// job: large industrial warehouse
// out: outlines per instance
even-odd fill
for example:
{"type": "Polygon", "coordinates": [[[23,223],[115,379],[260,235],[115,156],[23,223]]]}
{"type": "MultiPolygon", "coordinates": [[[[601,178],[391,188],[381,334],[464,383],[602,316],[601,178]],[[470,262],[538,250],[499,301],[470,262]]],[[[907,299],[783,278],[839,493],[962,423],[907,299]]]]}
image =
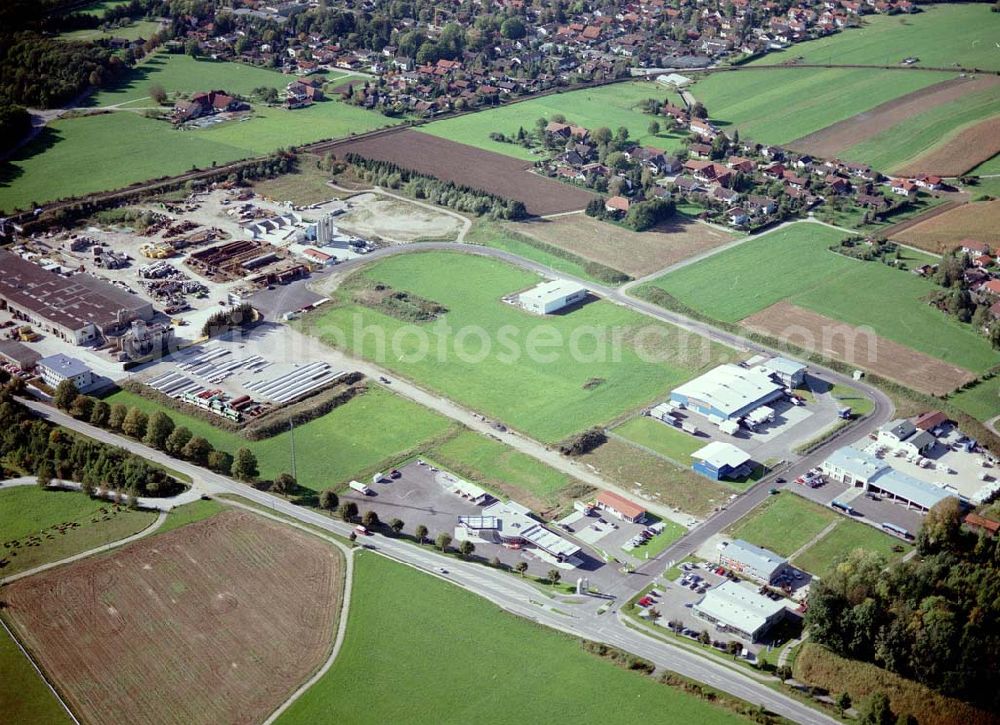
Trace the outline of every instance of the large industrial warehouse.
{"type": "Polygon", "coordinates": [[[886,462],[869,453],[850,446],[846,446],[837,450],[821,464],[821,471],[832,480],[863,488],[867,492],[878,494],[904,504],[909,509],[915,509],[924,512],[928,510],[940,501],[954,494],[941,487],[925,482],[893,468],[886,462]]]}
{"type": "Polygon", "coordinates": [[[773,379],[768,370],[758,367],[748,369],[734,364],[724,364],[672,390],[670,397],[671,401],[703,415],[714,421],[736,420],[756,409],[784,396],[784,388],[773,379]]]}
{"type": "Polygon", "coordinates": [[[73,344],[82,345],[100,339],[103,333],[133,319],[150,320],[154,313],[151,303],[140,297],[123,291],[99,279],[83,274],[64,277],[39,266],[5,250],[0,250],[0,305],[14,312],[16,317],[73,344]]]}

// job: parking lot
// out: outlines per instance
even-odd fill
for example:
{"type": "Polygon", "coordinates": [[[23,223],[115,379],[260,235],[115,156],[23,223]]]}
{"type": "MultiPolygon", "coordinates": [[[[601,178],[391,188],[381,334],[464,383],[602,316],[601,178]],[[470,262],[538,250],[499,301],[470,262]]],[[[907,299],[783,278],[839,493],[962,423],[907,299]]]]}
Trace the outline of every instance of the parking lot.
{"type": "Polygon", "coordinates": [[[561,526],[569,526],[565,530],[571,533],[577,540],[624,562],[637,564],[649,558],[649,553],[656,544],[656,538],[647,535],[656,530],[656,524],[641,523],[630,523],[603,512],[595,511],[589,516],[581,512],[576,512],[557,522],[561,526]],[[640,544],[629,551],[630,542],[644,539],[644,543],[640,544]]]}
{"type": "MultiPolygon", "coordinates": [[[[400,474],[398,478],[388,478],[378,483],[364,481],[372,493],[365,495],[353,490],[347,490],[341,494],[341,500],[355,502],[361,513],[370,510],[375,511],[383,523],[397,517],[405,522],[404,534],[412,535],[419,524],[426,527],[432,540],[442,532],[454,537],[458,516],[479,516],[484,508],[455,493],[437,468],[431,465],[413,461],[398,468],[400,474]]],[[[476,541],[474,557],[487,563],[496,557],[510,569],[522,560],[528,564],[528,573],[543,577],[553,568],[553,564],[535,554],[530,547],[513,550],[500,545],[476,541]]],[[[608,590],[621,574],[585,548],[578,556],[582,563],[574,569],[561,569],[562,580],[573,584],[578,577],[588,577],[592,589],[608,590]]],[[[557,526],[549,525],[552,531],[563,533],[557,526]]]]}
{"type": "Polygon", "coordinates": [[[843,483],[826,480],[820,486],[813,488],[802,485],[789,485],[788,490],[828,507],[831,501],[838,500],[851,506],[858,514],[853,519],[881,527],[882,523],[888,522],[912,532],[917,532],[924,516],[915,510],[909,510],[902,504],[883,499],[867,497],[860,487],[856,488],[843,483]]]}

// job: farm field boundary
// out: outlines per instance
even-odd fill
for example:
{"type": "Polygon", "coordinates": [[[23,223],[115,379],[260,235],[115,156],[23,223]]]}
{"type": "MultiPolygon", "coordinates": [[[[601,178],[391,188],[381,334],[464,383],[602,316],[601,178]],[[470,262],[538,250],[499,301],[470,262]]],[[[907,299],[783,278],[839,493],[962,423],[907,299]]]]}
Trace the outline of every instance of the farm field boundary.
{"type": "Polygon", "coordinates": [[[957,78],[946,80],[883,103],[867,111],[790,142],[788,146],[794,150],[827,158],[836,156],[844,150],[928,109],[957,99],[971,92],[993,88],[1000,85],[1000,79],[993,76],[983,76],[975,79],[957,78]]]}
{"type": "Polygon", "coordinates": [[[943,396],[977,377],[972,372],[940,360],[880,336],[844,334],[830,334],[831,330],[849,332],[847,324],[803,308],[783,300],[742,320],[740,324],[749,330],[767,335],[791,344],[801,344],[805,335],[815,343],[815,351],[827,357],[868,369],[884,377],[924,393],[943,396]]]}

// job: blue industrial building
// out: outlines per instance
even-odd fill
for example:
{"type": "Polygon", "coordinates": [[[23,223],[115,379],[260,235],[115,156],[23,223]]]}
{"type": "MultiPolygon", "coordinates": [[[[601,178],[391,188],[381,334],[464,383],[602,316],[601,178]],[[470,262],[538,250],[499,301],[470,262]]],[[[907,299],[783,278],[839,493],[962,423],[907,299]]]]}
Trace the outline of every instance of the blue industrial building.
{"type": "Polygon", "coordinates": [[[712,480],[736,479],[744,477],[752,472],[750,456],[739,448],[731,444],[719,441],[713,441],[691,455],[696,460],[692,467],[695,472],[712,480]]]}

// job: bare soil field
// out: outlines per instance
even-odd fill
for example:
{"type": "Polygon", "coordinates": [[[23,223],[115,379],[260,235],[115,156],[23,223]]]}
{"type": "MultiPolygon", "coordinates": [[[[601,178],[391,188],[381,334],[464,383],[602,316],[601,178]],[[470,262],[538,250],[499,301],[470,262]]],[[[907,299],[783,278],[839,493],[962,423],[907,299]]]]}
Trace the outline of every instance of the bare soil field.
{"type": "Polygon", "coordinates": [[[773,305],[740,321],[744,327],[813,350],[830,358],[846,362],[900,383],[918,391],[935,395],[944,395],[976,377],[973,373],[879,336],[856,333],[854,327],[783,301],[773,305]]]}
{"type": "Polygon", "coordinates": [[[933,174],[948,177],[961,175],[981,164],[1000,152],[1000,116],[996,116],[961,130],[942,145],[929,151],[898,171],[901,175],[915,175],[921,173],[933,174]]]}
{"type": "Polygon", "coordinates": [[[392,198],[382,197],[372,193],[366,193],[351,197],[351,210],[337,218],[337,224],[347,230],[367,238],[377,237],[388,241],[401,242],[412,242],[422,240],[435,240],[452,241],[456,239],[463,223],[456,217],[392,198]]]}
{"type": "Polygon", "coordinates": [[[930,108],[953,101],[967,94],[991,88],[999,82],[995,76],[982,76],[974,79],[956,78],[938,83],[879,105],[870,110],[793,141],[786,145],[791,149],[827,158],[836,156],[845,149],[868,139],[930,108]]]}
{"type": "Polygon", "coordinates": [[[512,229],[597,262],[640,278],[732,241],[735,236],[701,223],[678,218],[667,222],[648,232],[636,232],[596,220],[582,213],[569,216],[509,224],[512,229]]]}
{"type": "Polygon", "coordinates": [[[338,144],[335,151],[339,159],[352,152],[367,158],[391,162],[420,173],[485,191],[506,198],[522,201],[531,215],[544,215],[583,209],[594,195],[587,191],[532,173],[528,162],[407,129],[384,134],[376,137],[338,144]]]}
{"type": "Polygon", "coordinates": [[[317,538],[247,512],[225,511],[211,518],[128,546],[108,556],[95,557],[18,581],[5,589],[6,617],[78,717],[85,722],[212,723],[260,723],[325,660],[331,647],[343,589],[341,554],[317,538]]]}
{"type": "Polygon", "coordinates": [[[989,243],[993,246],[1000,244],[1000,200],[984,201],[960,205],[911,226],[892,236],[895,240],[936,253],[946,253],[964,239],[973,239],[989,243]]]}

